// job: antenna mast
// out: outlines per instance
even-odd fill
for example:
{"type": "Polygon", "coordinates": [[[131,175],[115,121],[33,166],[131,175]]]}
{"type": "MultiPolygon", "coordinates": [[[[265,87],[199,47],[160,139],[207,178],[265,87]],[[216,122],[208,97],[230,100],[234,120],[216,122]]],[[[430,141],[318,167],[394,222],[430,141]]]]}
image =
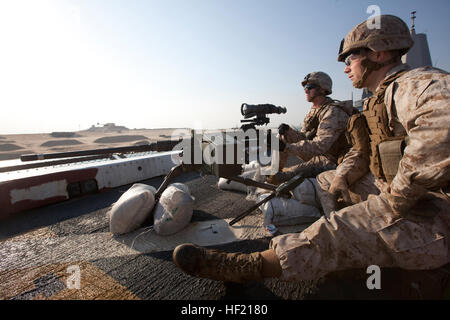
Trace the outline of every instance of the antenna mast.
{"type": "Polygon", "coordinates": [[[411,28],[411,33],[415,33],[415,27],[416,11],[412,11],[411,14],[411,19],[412,23],[411,28]]]}

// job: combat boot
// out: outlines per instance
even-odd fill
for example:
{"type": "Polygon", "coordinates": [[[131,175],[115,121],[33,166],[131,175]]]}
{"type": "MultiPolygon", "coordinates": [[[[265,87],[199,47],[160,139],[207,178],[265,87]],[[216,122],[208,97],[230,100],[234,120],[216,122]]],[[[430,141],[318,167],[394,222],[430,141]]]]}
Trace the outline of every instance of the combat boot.
{"type": "Polygon", "coordinates": [[[173,260],[176,265],[187,274],[197,277],[227,282],[244,283],[254,280],[262,280],[262,256],[258,251],[250,254],[238,253],[229,253],[218,250],[203,248],[193,244],[183,244],[176,247],[173,253],[173,260]]]}

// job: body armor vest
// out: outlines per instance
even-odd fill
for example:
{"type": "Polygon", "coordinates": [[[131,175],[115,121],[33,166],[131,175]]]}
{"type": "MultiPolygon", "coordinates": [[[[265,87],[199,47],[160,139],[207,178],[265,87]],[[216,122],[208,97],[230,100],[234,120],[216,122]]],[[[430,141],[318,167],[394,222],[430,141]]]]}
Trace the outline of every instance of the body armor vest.
{"type": "Polygon", "coordinates": [[[376,178],[381,179],[390,183],[395,175],[402,156],[402,152],[405,144],[405,139],[406,135],[402,136],[394,136],[389,127],[389,121],[387,113],[386,106],[384,102],[385,92],[388,86],[394,81],[408,71],[403,71],[384,80],[379,86],[379,88],[371,98],[367,101],[367,107],[363,112],[368,127],[369,143],[370,170],[376,178]]]}
{"type": "MultiPolygon", "coordinates": [[[[318,128],[320,121],[319,117],[322,112],[327,106],[331,106],[341,108],[345,112],[346,112],[340,105],[338,101],[335,101],[329,98],[328,97],[324,104],[315,110],[313,116],[308,119],[304,124],[305,128],[305,135],[307,140],[313,140],[317,133],[318,128]]],[[[344,156],[349,150],[351,146],[347,140],[345,130],[324,155],[328,158],[333,162],[339,164],[342,160],[344,156]]]]}

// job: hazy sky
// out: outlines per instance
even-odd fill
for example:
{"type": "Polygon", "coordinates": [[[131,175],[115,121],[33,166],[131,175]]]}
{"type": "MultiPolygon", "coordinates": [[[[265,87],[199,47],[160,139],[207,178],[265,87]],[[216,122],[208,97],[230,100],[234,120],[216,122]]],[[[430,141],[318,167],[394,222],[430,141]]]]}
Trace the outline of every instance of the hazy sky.
{"type": "Polygon", "coordinates": [[[336,60],[340,41],[355,25],[370,17],[374,12],[367,12],[368,5],[378,5],[382,14],[395,14],[410,25],[410,11],[417,10],[416,32],[427,34],[434,66],[450,71],[450,44],[448,34],[450,30],[450,0],[419,1],[279,0],[55,0],[0,0],[0,105],[2,112],[0,119],[0,134],[84,130],[94,124],[112,122],[132,128],[165,128],[170,127],[211,128],[227,128],[241,125],[240,105],[245,102],[254,104],[271,103],[289,109],[285,115],[271,115],[271,127],[284,122],[298,126],[311,106],[306,102],[300,83],[306,74],[315,71],[326,71],[333,79],[333,98],[344,100],[359,95],[343,72],[344,65],[336,60]]]}

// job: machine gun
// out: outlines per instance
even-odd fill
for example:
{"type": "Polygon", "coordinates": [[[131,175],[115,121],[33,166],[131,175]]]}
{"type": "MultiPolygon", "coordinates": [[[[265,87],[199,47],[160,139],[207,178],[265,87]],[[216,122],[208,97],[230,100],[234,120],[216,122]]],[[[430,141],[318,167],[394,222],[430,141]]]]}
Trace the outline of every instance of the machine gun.
{"type": "MultiPolygon", "coordinates": [[[[212,145],[214,150],[219,151],[222,157],[218,162],[207,164],[202,157],[201,163],[192,164],[191,161],[186,162],[183,160],[182,163],[172,168],[158,189],[155,195],[155,200],[158,201],[162,193],[173,180],[176,177],[184,173],[192,171],[197,171],[205,174],[209,174],[224,178],[250,186],[257,187],[272,191],[272,194],[262,202],[258,203],[258,206],[277,195],[286,194],[302,181],[304,177],[300,177],[294,182],[285,184],[281,187],[266,183],[259,182],[238,176],[242,173],[242,164],[249,162],[249,137],[245,136],[245,141],[235,141],[227,144],[226,139],[213,140],[209,140],[204,137],[201,140],[192,133],[192,138],[183,150],[182,160],[185,156],[190,156],[190,159],[195,159],[195,150],[197,150],[197,154],[203,154],[204,150],[212,145]],[[231,164],[226,161],[228,155],[225,155],[233,149],[234,160],[231,164]],[[237,153],[237,148],[243,148],[244,159],[238,159],[237,153]]],[[[241,114],[245,117],[241,122],[246,124],[241,126],[241,130],[245,132],[250,129],[254,129],[258,131],[254,126],[267,125],[270,121],[266,114],[278,113],[276,114],[286,113],[287,109],[270,104],[251,105],[244,103],[241,106],[241,114]]],[[[232,225],[256,209],[255,206],[240,215],[229,224],[232,225]]],[[[268,153],[270,153],[271,147],[271,130],[269,129],[267,133],[269,138],[266,140],[268,153]]],[[[257,146],[264,142],[259,140],[259,134],[256,134],[257,146]]]]}
{"type": "Polygon", "coordinates": [[[278,107],[274,105],[270,104],[265,104],[251,105],[244,103],[241,106],[241,113],[244,117],[244,120],[241,120],[241,123],[246,123],[241,126],[241,130],[245,131],[249,129],[255,129],[255,126],[266,125],[271,121],[267,116],[267,114],[278,113],[276,114],[286,113],[287,109],[284,107],[278,107]],[[247,119],[251,117],[253,119],[247,119]]]}
{"type": "Polygon", "coordinates": [[[209,139],[205,134],[201,138],[193,133],[191,139],[186,139],[182,145],[182,151],[180,155],[181,163],[172,168],[155,194],[156,201],[169,184],[178,176],[184,173],[195,171],[199,172],[203,174],[211,175],[242,183],[248,186],[258,187],[273,191],[277,188],[275,185],[259,182],[249,179],[240,177],[246,159],[241,157],[245,152],[238,153],[238,148],[245,148],[244,141],[240,141],[234,140],[228,143],[226,139],[218,139],[217,134],[213,139],[209,139]],[[204,155],[207,153],[212,150],[215,155],[215,161],[205,161],[204,155]],[[232,153],[233,156],[231,160],[227,157],[227,153],[232,153]]]}
{"type": "Polygon", "coordinates": [[[191,161],[185,162],[184,160],[178,165],[172,168],[158,189],[155,195],[155,200],[158,201],[162,193],[176,177],[184,173],[195,171],[205,174],[212,175],[241,183],[247,186],[259,187],[271,191],[270,195],[230,221],[229,225],[233,225],[258,208],[258,207],[276,196],[287,195],[306,178],[314,177],[324,170],[314,169],[309,169],[296,175],[296,176],[279,186],[267,183],[259,182],[239,176],[242,172],[242,159],[238,159],[236,151],[237,147],[243,147],[243,144],[236,141],[234,143],[228,144],[224,143],[225,139],[220,141],[215,140],[213,141],[203,137],[201,140],[193,134],[192,138],[186,145],[182,152],[183,154],[181,158],[184,159],[184,155],[190,156],[189,160],[194,158],[195,149],[199,153],[203,154],[204,150],[214,144],[214,149],[222,155],[218,162],[210,163],[206,163],[202,157],[202,162],[192,164],[191,161]],[[230,144],[233,150],[234,159],[231,164],[226,162],[226,153],[230,151],[230,144]]]}

